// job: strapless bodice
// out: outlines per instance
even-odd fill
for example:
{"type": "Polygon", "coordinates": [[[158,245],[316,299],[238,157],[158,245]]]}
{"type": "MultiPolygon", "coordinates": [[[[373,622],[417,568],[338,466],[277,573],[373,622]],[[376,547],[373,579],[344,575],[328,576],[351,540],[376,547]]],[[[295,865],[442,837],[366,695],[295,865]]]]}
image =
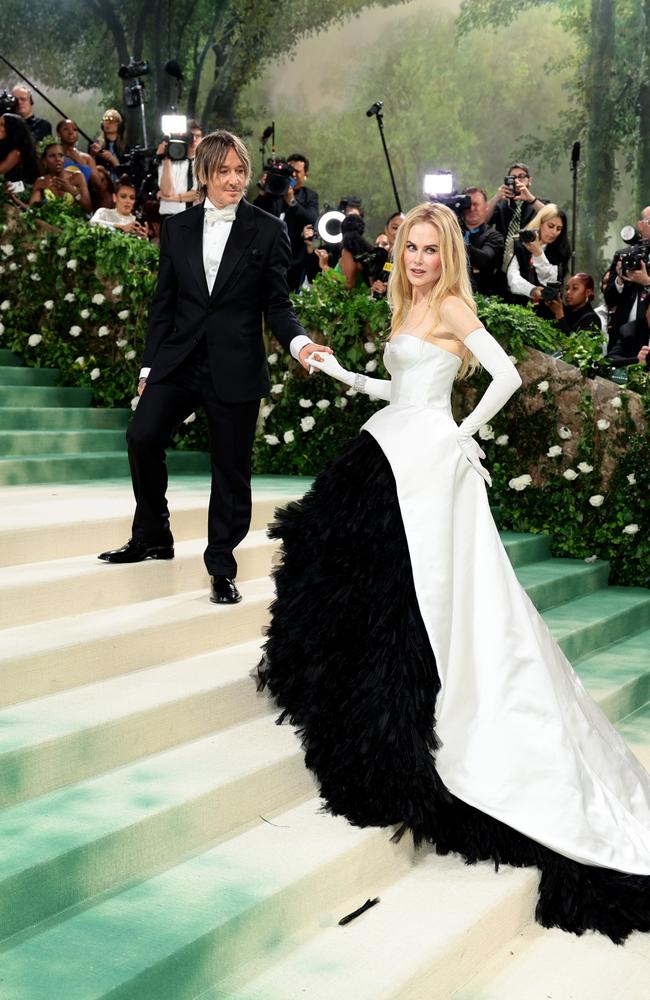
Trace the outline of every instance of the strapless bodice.
{"type": "Polygon", "coordinates": [[[451,413],[451,393],[454,380],[461,363],[460,358],[443,348],[421,338],[407,334],[400,334],[384,346],[384,364],[391,376],[391,405],[424,406],[428,408],[441,409],[451,413]]]}

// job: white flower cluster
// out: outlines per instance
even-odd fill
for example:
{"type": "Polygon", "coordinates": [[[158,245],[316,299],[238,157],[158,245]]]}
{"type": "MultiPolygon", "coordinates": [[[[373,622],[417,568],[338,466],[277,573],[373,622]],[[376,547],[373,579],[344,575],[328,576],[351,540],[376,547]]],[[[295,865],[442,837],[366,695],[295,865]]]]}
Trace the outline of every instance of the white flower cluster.
{"type": "Polygon", "coordinates": [[[508,482],[509,487],[517,491],[522,491],[528,487],[532,482],[532,478],[529,474],[524,474],[513,478],[508,482]]]}

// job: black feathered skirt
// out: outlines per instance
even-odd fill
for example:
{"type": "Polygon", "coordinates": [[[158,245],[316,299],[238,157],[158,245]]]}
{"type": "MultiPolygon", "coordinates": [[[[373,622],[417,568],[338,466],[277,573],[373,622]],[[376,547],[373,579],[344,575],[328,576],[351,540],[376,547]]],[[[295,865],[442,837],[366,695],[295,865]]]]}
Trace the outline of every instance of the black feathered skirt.
{"type": "Polygon", "coordinates": [[[282,710],[278,723],[287,719],[299,730],[307,765],[316,777],[327,809],[358,826],[396,827],[397,838],[409,830],[417,844],[428,843],[440,854],[457,853],[469,863],[485,860],[517,866],[536,866],[541,874],[536,917],[540,924],[580,934],[589,929],[601,932],[620,943],[634,930],[650,931],[650,878],[588,865],[564,857],[451,794],[436,771],[436,698],[441,687],[436,663],[420,613],[393,473],[380,447],[369,433],[363,432],[319,476],[303,499],[278,512],[269,536],[283,540],[282,558],[274,573],[276,590],[263,658],[258,668],[259,688],[267,688],[282,710]]]}

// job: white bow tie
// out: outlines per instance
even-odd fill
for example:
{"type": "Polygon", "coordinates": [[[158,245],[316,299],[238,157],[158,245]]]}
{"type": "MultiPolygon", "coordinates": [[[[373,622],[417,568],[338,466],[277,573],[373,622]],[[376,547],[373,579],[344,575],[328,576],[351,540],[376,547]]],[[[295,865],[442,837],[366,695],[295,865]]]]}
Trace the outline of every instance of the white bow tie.
{"type": "Polygon", "coordinates": [[[234,221],[236,217],[236,205],[228,205],[222,208],[217,208],[211,205],[205,205],[205,218],[209,223],[220,222],[229,223],[234,221]]]}

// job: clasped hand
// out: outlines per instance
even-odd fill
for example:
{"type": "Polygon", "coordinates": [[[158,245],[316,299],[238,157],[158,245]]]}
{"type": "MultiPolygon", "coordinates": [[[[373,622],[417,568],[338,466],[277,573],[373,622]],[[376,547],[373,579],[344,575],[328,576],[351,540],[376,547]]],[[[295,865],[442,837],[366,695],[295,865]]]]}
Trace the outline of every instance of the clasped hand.
{"type": "Polygon", "coordinates": [[[348,373],[340,364],[332,353],[326,354],[324,353],[314,352],[307,358],[309,375],[314,370],[322,371],[331,377],[340,381],[345,381],[348,373]]]}
{"type": "Polygon", "coordinates": [[[457,439],[459,445],[465,456],[473,467],[488,485],[492,485],[491,477],[488,471],[481,464],[480,459],[485,459],[485,453],[478,443],[471,437],[459,433],[457,439]]]}

